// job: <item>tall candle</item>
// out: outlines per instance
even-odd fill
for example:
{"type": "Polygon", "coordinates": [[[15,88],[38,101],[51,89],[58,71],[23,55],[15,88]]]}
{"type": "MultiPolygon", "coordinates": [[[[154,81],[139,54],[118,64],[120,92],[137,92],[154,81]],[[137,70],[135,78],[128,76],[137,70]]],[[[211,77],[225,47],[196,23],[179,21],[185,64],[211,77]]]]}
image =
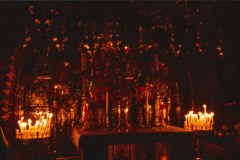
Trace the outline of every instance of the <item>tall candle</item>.
{"type": "Polygon", "coordinates": [[[124,109],[125,117],[125,122],[128,123],[128,108],[126,108],[124,109]]]}
{"type": "Polygon", "coordinates": [[[108,110],[109,108],[108,103],[109,105],[108,100],[108,92],[106,92],[106,114],[108,114],[108,110]]]}
{"type": "Polygon", "coordinates": [[[22,122],[21,125],[21,126],[23,133],[26,132],[26,128],[27,124],[26,122],[22,122]]]}
{"type": "Polygon", "coordinates": [[[28,119],[28,124],[30,130],[31,127],[31,123],[32,123],[31,119],[28,119]]]}
{"type": "Polygon", "coordinates": [[[204,110],[204,114],[206,114],[207,110],[206,112],[206,108],[207,108],[205,104],[203,106],[204,110]]]}
{"type": "Polygon", "coordinates": [[[117,111],[118,113],[118,126],[120,126],[121,122],[121,110],[120,105],[119,103],[117,111]]]}

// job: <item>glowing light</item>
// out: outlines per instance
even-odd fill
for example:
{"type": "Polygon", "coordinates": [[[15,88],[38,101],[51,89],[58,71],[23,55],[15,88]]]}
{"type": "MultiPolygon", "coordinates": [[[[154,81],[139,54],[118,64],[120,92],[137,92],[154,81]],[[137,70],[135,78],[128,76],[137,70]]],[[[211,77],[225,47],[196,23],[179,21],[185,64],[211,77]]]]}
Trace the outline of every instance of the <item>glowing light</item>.
{"type": "Polygon", "coordinates": [[[24,117],[21,117],[19,121],[18,119],[18,123],[20,130],[18,129],[16,129],[16,138],[21,139],[31,139],[42,138],[46,138],[50,137],[51,133],[50,129],[51,125],[51,121],[53,114],[48,112],[44,112],[40,111],[42,112],[35,112],[36,116],[39,116],[38,120],[36,120],[34,125],[32,125],[32,120],[30,119],[29,118],[27,122],[24,122],[24,117]]]}
{"type": "Polygon", "coordinates": [[[59,41],[58,40],[58,38],[57,37],[53,37],[52,41],[55,42],[59,41]]]}

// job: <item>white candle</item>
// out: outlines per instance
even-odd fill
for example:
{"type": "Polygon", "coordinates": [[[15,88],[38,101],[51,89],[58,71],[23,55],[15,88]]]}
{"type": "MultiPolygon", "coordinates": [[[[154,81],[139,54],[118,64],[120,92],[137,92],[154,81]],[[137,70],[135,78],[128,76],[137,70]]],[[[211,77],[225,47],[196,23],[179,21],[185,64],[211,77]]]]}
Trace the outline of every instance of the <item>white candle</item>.
{"type": "Polygon", "coordinates": [[[207,110],[206,112],[206,108],[207,108],[205,104],[203,106],[204,110],[204,114],[206,114],[207,110]]]}
{"type": "Polygon", "coordinates": [[[125,108],[124,110],[125,116],[125,120],[127,124],[128,122],[128,108],[125,108]]]}
{"type": "Polygon", "coordinates": [[[21,125],[22,131],[23,133],[26,132],[26,128],[27,124],[26,122],[23,122],[19,125],[21,125]]]}
{"type": "Polygon", "coordinates": [[[212,112],[211,111],[210,115],[212,123],[213,125],[214,123],[214,113],[212,112]]]}
{"type": "Polygon", "coordinates": [[[35,131],[38,131],[39,129],[39,121],[37,120],[35,124],[35,131]]]}
{"type": "Polygon", "coordinates": [[[31,123],[32,123],[31,119],[28,119],[28,124],[30,130],[31,127],[31,123]]]}
{"type": "Polygon", "coordinates": [[[121,121],[121,109],[119,104],[118,106],[118,110],[117,108],[118,116],[118,125],[120,125],[121,121]]]}

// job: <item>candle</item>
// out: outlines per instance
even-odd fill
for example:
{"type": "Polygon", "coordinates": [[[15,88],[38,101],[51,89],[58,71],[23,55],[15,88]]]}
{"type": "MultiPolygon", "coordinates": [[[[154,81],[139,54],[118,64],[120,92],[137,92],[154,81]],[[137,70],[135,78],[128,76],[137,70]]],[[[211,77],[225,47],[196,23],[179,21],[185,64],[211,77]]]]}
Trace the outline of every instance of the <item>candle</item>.
{"type": "Polygon", "coordinates": [[[149,99],[148,95],[149,97],[148,93],[149,94],[147,90],[146,92],[146,106],[148,109],[148,100],[149,102],[148,97],[149,99]]]}
{"type": "Polygon", "coordinates": [[[37,120],[35,124],[35,131],[37,132],[39,129],[39,121],[37,120]]]}
{"type": "Polygon", "coordinates": [[[56,93],[58,86],[56,85],[54,85],[54,95],[56,95],[56,93]]]}
{"type": "Polygon", "coordinates": [[[32,123],[31,119],[28,119],[28,124],[30,130],[31,127],[31,123],[32,123]]]}
{"type": "MultiPolygon", "coordinates": [[[[212,112],[209,114],[208,114],[205,109],[204,111],[204,115],[202,112],[198,112],[198,114],[194,114],[193,111],[189,111],[189,112],[186,116],[185,114],[186,121],[184,121],[184,128],[196,130],[212,130],[213,118],[214,113],[212,112]]],[[[203,107],[205,108],[207,106],[203,107]]]]}
{"type": "Polygon", "coordinates": [[[213,119],[214,113],[212,111],[210,114],[210,119],[212,123],[213,125],[214,123],[214,117],[213,119]]]}
{"type": "Polygon", "coordinates": [[[30,119],[26,122],[23,121],[24,117],[20,117],[22,118],[19,120],[18,119],[18,124],[21,132],[18,135],[16,130],[16,138],[27,139],[32,139],[37,138],[37,133],[39,133],[40,132],[45,134],[44,138],[45,137],[51,136],[47,134],[46,134],[49,129],[50,131],[50,127],[51,119],[53,115],[52,113],[44,112],[45,113],[40,112],[35,114],[39,116],[37,121],[36,121],[34,125],[32,125],[32,120],[30,119]]]}
{"type": "Polygon", "coordinates": [[[120,105],[119,103],[117,111],[118,113],[118,126],[120,126],[121,122],[121,110],[120,105]]]}
{"type": "Polygon", "coordinates": [[[106,92],[106,114],[108,114],[108,108],[109,110],[108,101],[108,92],[106,92]]]}
{"type": "Polygon", "coordinates": [[[128,123],[128,108],[126,108],[124,109],[125,117],[125,122],[128,123]]]}
{"type": "Polygon", "coordinates": [[[26,129],[27,123],[26,122],[22,122],[20,125],[22,129],[23,134],[25,131],[26,133],[26,129]]]}
{"type": "Polygon", "coordinates": [[[205,104],[203,104],[204,112],[205,115],[207,111],[206,112],[206,108],[207,108],[205,104]]]}

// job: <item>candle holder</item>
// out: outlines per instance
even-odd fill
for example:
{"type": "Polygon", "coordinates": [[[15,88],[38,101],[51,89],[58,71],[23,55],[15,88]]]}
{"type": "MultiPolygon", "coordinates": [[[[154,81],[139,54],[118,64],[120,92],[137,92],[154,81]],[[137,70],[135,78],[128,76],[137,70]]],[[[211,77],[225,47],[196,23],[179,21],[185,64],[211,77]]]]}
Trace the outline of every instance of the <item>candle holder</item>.
{"type": "Polygon", "coordinates": [[[105,128],[106,120],[106,116],[104,110],[104,109],[99,107],[98,109],[97,107],[97,121],[98,119],[97,126],[96,127],[101,129],[105,128]]]}
{"type": "Polygon", "coordinates": [[[117,111],[117,127],[121,127],[122,123],[121,122],[121,111],[122,113],[120,104],[118,104],[117,111]]]}
{"type": "Polygon", "coordinates": [[[147,105],[147,107],[145,104],[145,123],[146,127],[151,127],[152,123],[152,106],[151,105],[147,105]]]}
{"type": "Polygon", "coordinates": [[[105,124],[107,129],[111,128],[110,127],[109,116],[107,113],[105,116],[106,121],[105,119],[106,124],[105,124]]]}
{"type": "Polygon", "coordinates": [[[164,105],[160,103],[162,103],[164,102],[161,102],[160,97],[158,94],[155,104],[155,116],[154,125],[158,127],[165,127],[167,125],[164,119],[165,119],[166,115],[166,109],[164,105]]]}
{"type": "Polygon", "coordinates": [[[214,114],[212,111],[209,115],[206,110],[206,105],[203,105],[204,111],[204,113],[199,112],[198,114],[194,114],[193,111],[189,111],[189,114],[185,115],[186,120],[184,122],[184,128],[192,130],[194,134],[195,148],[196,155],[195,160],[200,160],[202,159],[200,154],[202,143],[203,143],[201,139],[205,136],[211,134],[213,130],[214,118],[214,114]]]}
{"type": "Polygon", "coordinates": [[[127,129],[128,128],[132,125],[129,123],[129,108],[127,107],[125,108],[124,109],[124,125],[127,129]]]}
{"type": "Polygon", "coordinates": [[[38,120],[36,120],[35,125],[32,125],[32,120],[30,119],[28,119],[28,122],[24,122],[24,117],[20,117],[22,118],[18,121],[19,127],[19,129],[16,129],[16,139],[33,139],[48,138],[51,136],[51,132],[50,127],[51,129],[51,123],[53,115],[52,113],[46,112],[41,112],[37,113],[36,111],[36,115],[39,116],[38,120]]]}
{"type": "Polygon", "coordinates": [[[195,153],[195,158],[193,159],[198,160],[202,160],[201,152],[204,139],[204,137],[208,136],[213,134],[213,130],[193,130],[194,137],[195,153]]]}

